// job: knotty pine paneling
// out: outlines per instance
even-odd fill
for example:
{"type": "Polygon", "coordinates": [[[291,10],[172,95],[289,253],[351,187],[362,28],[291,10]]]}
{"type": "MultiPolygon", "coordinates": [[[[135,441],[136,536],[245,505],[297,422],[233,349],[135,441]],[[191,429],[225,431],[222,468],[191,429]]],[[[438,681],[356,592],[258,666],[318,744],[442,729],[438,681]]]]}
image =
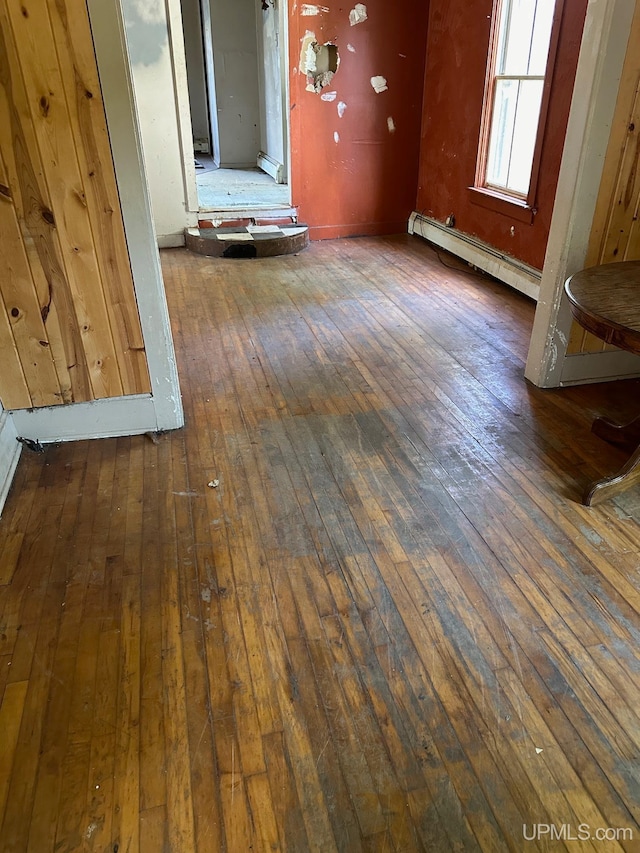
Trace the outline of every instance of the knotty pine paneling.
{"type": "Polygon", "coordinates": [[[0,352],[3,356],[0,397],[6,408],[50,405],[149,392],[150,385],[87,10],[84,0],[0,0],[0,245],[6,274],[0,282],[0,352]]]}
{"type": "MultiPolygon", "coordinates": [[[[640,259],[640,229],[638,225],[638,209],[640,202],[640,61],[640,3],[636,3],[636,9],[629,38],[611,132],[594,216],[585,266],[640,259]]],[[[568,349],[569,353],[594,352],[614,349],[574,323],[568,349]]]]}

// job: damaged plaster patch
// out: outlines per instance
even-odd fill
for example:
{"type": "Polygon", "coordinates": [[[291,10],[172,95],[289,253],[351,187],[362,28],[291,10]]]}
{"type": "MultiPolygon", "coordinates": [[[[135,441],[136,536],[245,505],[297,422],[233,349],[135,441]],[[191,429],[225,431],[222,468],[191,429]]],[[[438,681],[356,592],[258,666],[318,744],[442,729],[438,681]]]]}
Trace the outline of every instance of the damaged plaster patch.
{"type": "Polygon", "coordinates": [[[383,76],[375,76],[371,78],[371,84],[376,93],[380,93],[388,90],[387,81],[383,76]]]}
{"type": "Polygon", "coordinates": [[[300,61],[300,71],[307,76],[307,91],[319,93],[324,87],[329,85],[338,68],[340,61],[337,46],[330,43],[319,45],[314,32],[307,31],[302,41],[300,61]]]}
{"type": "Polygon", "coordinates": [[[329,91],[331,92],[326,92],[321,95],[321,100],[331,102],[335,100],[337,96],[337,92],[335,91],[329,91]]]}
{"type": "Polygon", "coordinates": [[[337,104],[337,109],[339,117],[342,118],[347,108],[347,104],[345,102],[341,101],[337,104]]]}
{"type": "Polygon", "coordinates": [[[350,25],[354,26],[363,22],[367,20],[367,9],[364,4],[358,3],[353,10],[352,9],[349,15],[350,25]]]}
{"type": "Polygon", "coordinates": [[[309,4],[302,4],[301,11],[302,16],[317,16],[323,13],[329,12],[329,8],[327,7],[309,4]]]}
{"type": "Polygon", "coordinates": [[[394,120],[390,115],[387,119],[387,124],[389,132],[390,133],[395,133],[396,128],[394,120]]]}

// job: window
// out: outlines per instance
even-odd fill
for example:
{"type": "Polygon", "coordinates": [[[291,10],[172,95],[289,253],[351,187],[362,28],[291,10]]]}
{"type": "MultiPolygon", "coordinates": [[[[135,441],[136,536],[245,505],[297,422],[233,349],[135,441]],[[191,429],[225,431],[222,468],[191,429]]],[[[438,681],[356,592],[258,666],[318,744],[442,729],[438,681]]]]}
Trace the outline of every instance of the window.
{"type": "Polygon", "coordinates": [[[555,47],[554,38],[560,3],[553,0],[495,0],[493,28],[487,71],[487,78],[475,189],[527,208],[533,207],[538,164],[549,86],[544,84],[550,77],[550,66],[555,47]]]}

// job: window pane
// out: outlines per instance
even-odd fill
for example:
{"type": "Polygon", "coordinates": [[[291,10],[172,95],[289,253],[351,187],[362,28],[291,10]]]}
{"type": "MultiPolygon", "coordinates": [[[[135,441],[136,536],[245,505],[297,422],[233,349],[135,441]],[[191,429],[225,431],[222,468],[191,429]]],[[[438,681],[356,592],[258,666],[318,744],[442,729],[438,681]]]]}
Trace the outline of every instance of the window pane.
{"type": "Polygon", "coordinates": [[[502,62],[498,62],[498,73],[510,76],[525,75],[529,73],[528,69],[536,7],[536,0],[505,0],[505,4],[510,8],[510,13],[504,23],[507,27],[506,40],[502,62]]]}
{"type": "Polygon", "coordinates": [[[548,56],[550,38],[555,4],[555,0],[538,0],[531,49],[531,54],[529,64],[529,74],[543,76],[545,73],[548,56]]]}
{"type": "Polygon", "coordinates": [[[511,0],[504,0],[500,5],[500,16],[498,30],[498,41],[496,49],[496,73],[500,74],[503,73],[508,42],[509,20],[511,12],[511,0]]]}
{"type": "Polygon", "coordinates": [[[535,146],[543,84],[541,80],[498,80],[496,84],[493,116],[489,141],[486,176],[487,185],[521,195],[526,195],[528,191],[535,146]]]}
{"type": "Polygon", "coordinates": [[[518,82],[510,80],[501,80],[496,82],[496,86],[487,160],[486,181],[489,185],[506,188],[508,179],[516,114],[518,87],[518,82]]]}
{"type": "Polygon", "coordinates": [[[507,187],[512,191],[524,195],[528,192],[531,174],[543,87],[543,82],[538,80],[520,81],[512,148],[507,187]]]}

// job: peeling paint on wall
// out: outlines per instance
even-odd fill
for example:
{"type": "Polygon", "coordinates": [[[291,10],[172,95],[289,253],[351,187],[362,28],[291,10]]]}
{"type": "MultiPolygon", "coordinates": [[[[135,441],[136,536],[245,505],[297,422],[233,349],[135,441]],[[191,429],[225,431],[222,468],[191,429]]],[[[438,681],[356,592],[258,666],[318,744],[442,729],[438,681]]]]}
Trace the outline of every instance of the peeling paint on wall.
{"type": "Polygon", "coordinates": [[[428,16],[429,2],[371,4],[371,0],[352,0],[342,4],[331,0],[298,0],[298,15],[290,15],[289,37],[291,64],[299,70],[296,75],[290,67],[291,103],[297,105],[291,112],[291,175],[292,201],[299,210],[300,220],[309,224],[313,240],[346,235],[401,232],[406,229],[407,214],[415,207],[428,16]],[[320,88],[312,67],[318,58],[307,55],[314,41],[318,46],[330,42],[339,52],[340,64],[332,81],[320,88]],[[329,7],[331,12],[315,17],[301,16],[302,3],[329,7]],[[371,83],[372,75],[383,76],[381,94],[377,94],[371,83]],[[388,117],[393,116],[395,131],[389,130],[388,117]],[[408,59],[399,58],[398,53],[407,54],[408,59]]]}
{"type": "Polygon", "coordinates": [[[395,133],[396,128],[395,123],[393,117],[389,116],[387,119],[387,124],[389,132],[390,133],[395,133]]]}
{"type": "Polygon", "coordinates": [[[380,93],[388,90],[387,81],[383,76],[375,76],[371,78],[371,84],[376,93],[380,93]]]}
{"type": "Polygon", "coordinates": [[[307,30],[301,42],[301,50],[299,68],[301,73],[305,75],[307,74],[307,64],[308,52],[312,44],[317,42],[316,36],[314,32],[307,30]]]}
{"type": "Polygon", "coordinates": [[[302,16],[317,16],[323,13],[329,12],[329,8],[327,7],[309,4],[302,4],[301,11],[302,16]]]}
{"type": "Polygon", "coordinates": [[[349,18],[351,26],[354,26],[363,22],[367,20],[368,16],[367,13],[367,9],[364,4],[358,3],[355,7],[350,13],[349,18]]]}

